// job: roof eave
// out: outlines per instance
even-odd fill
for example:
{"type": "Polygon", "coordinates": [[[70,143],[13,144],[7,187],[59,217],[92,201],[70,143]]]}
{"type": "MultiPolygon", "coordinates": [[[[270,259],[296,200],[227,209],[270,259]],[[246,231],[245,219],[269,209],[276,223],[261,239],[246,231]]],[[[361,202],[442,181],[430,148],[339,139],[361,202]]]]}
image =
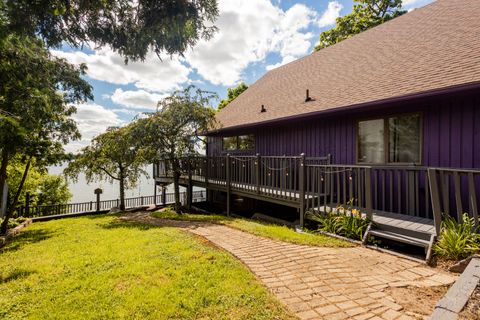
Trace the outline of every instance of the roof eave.
{"type": "Polygon", "coordinates": [[[480,89],[480,81],[470,83],[447,87],[411,94],[373,101],[357,104],[332,108],[325,110],[311,112],[295,115],[252,123],[233,126],[212,130],[208,132],[209,135],[223,133],[240,130],[241,129],[252,129],[258,127],[274,124],[280,124],[294,120],[302,120],[306,118],[314,117],[324,115],[332,115],[336,113],[351,111],[358,111],[365,108],[368,108],[384,106],[406,102],[413,100],[429,98],[435,97],[443,95],[459,93],[474,90],[480,89]]]}

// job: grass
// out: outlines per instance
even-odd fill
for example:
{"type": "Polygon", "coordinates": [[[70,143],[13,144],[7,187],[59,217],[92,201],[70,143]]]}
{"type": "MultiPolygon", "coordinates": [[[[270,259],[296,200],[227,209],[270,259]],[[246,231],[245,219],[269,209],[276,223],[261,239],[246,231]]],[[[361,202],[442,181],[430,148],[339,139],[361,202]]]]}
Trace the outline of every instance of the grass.
{"type": "Polygon", "coordinates": [[[26,229],[11,243],[0,250],[0,318],[7,319],[291,319],[292,315],[266,290],[242,264],[227,253],[209,245],[199,238],[174,228],[165,228],[119,221],[115,216],[102,215],[72,218],[33,224],[26,229]]]}
{"type": "Polygon", "coordinates": [[[307,245],[323,247],[351,247],[354,245],[349,242],[320,234],[303,233],[299,233],[285,226],[266,223],[254,220],[247,219],[226,217],[221,215],[183,214],[180,215],[170,210],[165,210],[152,213],[153,216],[158,218],[178,220],[199,221],[215,223],[224,225],[257,235],[273,239],[301,245],[307,245]]]}

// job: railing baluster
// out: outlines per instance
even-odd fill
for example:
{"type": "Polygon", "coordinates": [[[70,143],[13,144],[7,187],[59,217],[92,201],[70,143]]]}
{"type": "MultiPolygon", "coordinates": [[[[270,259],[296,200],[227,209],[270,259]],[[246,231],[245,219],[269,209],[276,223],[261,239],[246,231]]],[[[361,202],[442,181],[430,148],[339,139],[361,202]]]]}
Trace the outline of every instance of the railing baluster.
{"type": "Polygon", "coordinates": [[[471,171],[468,174],[468,188],[469,204],[470,212],[473,217],[475,222],[475,226],[478,227],[479,225],[479,220],[477,204],[477,198],[475,182],[474,175],[471,171]]]}
{"type": "Polygon", "coordinates": [[[457,221],[461,221],[461,219],[463,212],[462,203],[461,184],[460,177],[459,173],[455,171],[454,173],[453,171],[454,189],[454,193],[456,205],[457,219],[457,221]]]}

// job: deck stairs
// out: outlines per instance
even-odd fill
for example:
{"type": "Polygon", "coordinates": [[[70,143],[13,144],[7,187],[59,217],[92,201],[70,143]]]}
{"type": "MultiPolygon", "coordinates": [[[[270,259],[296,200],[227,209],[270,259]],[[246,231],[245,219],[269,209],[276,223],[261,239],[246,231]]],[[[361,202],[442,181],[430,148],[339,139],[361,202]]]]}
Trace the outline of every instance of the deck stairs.
{"type": "MultiPolygon", "coordinates": [[[[370,237],[382,239],[387,239],[391,241],[402,243],[418,247],[424,248],[426,257],[426,262],[430,263],[432,256],[432,249],[436,236],[433,220],[424,218],[386,212],[377,211],[373,213],[373,221],[368,227],[363,237],[363,243],[366,245],[370,237]]],[[[316,209],[321,212],[335,211],[336,209],[332,206],[327,206],[326,210],[323,205],[322,207],[316,209]]],[[[365,213],[361,214],[366,217],[365,213]]]]}

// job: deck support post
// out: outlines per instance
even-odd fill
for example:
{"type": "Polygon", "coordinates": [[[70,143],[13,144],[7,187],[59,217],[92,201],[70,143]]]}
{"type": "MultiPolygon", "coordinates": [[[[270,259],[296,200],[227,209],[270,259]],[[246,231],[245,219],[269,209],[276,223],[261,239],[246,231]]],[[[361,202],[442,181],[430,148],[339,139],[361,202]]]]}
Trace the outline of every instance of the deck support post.
{"type": "Polygon", "coordinates": [[[439,236],[441,228],[441,208],[440,199],[437,180],[436,170],[433,168],[428,168],[428,175],[430,191],[431,196],[432,206],[436,235],[439,236]]]}
{"type": "Polygon", "coordinates": [[[193,199],[193,194],[192,177],[192,173],[191,160],[190,156],[187,160],[187,165],[188,179],[187,192],[186,197],[187,195],[187,209],[191,211],[193,199]]]}
{"type": "Polygon", "coordinates": [[[372,197],[372,176],[371,169],[372,168],[369,167],[365,168],[365,197],[366,215],[368,220],[372,221],[373,219],[373,207],[372,202],[373,204],[372,197]]]}
{"type": "Polygon", "coordinates": [[[231,175],[230,168],[231,163],[230,160],[230,154],[227,154],[226,157],[226,164],[225,162],[226,168],[226,181],[227,201],[227,216],[230,216],[231,210],[231,175]]]}
{"type": "Polygon", "coordinates": [[[154,198],[153,203],[154,201],[154,206],[156,206],[157,202],[157,183],[158,182],[154,181],[154,198]]]}
{"type": "Polygon", "coordinates": [[[260,160],[261,162],[260,154],[257,153],[256,155],[255,166],[255,172],[256,180],[255,178],[256,188],[256,193],[259,194],[260,194],[260,160]]]}
{"type": "Polygon", "coordinates": [[[299,172],[299,195],[300,227],[303,228],[304,226],[305,204],[305,155],[303,152],[300,157],[299,172]]]}
{"type": "Polygon", "coordinates": [[[162,199],[161,201],[163,206],[167,205],[166,204],[166,187],[164,186],[162,186],[162,196],[161,194],[162,199]]]}

